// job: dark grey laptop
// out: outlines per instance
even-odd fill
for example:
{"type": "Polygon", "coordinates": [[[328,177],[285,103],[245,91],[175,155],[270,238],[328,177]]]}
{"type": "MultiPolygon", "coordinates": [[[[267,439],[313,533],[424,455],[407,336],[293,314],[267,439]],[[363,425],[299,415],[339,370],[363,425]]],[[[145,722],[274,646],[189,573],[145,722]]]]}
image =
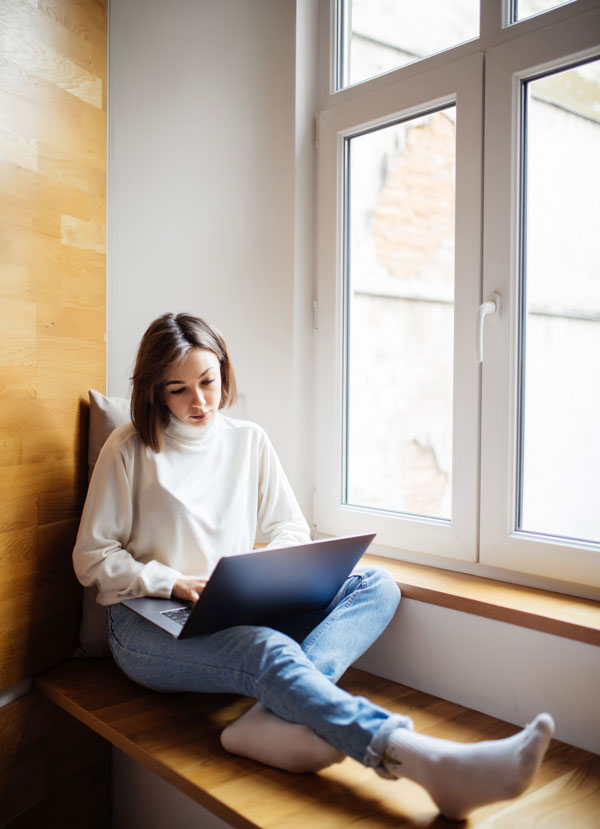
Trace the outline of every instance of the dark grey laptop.
{"type": "Polygon", "coordinates": [[[157,625],[176,638],[181,638],[210,633],[236,625],[267,625],[278,628],[278,623],[294,615],[326,608],[376,535],[372,533],[357,536],[318,540],[306,544],[274,549],[264,549],[241,555],[227,556],[220,559],[198,601],[194,604],[169,599],[139,598],[124,600],[122,604],[157,625]]]}

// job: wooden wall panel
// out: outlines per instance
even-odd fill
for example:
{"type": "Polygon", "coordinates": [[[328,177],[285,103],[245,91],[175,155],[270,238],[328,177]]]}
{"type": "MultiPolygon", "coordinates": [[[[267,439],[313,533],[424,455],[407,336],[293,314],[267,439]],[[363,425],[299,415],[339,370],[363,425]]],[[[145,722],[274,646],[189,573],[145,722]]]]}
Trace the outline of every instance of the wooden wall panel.
{"type": "MultiPolygon", "coordinates": [[[[87,479],[87,389],[105,385],[106,78],[107,10],[103,0],[0,0],[0,614],[0,689],[11,686],[70,656],[77,642],[81,592],[72,574],[71,555],[87,479]]],[[[108,826],[108,745],[34,692],[0,708],[0,825],[13,827],[108,826]]]]}
{"type": "Polygon", "coordinates": [[[8,687],[69,656],[76,644],[81,590],[73,577],[70,556],[86,484],[87,389],[105,387],[105,307],[107,3],[103,0],[0,0],[0,363],[0,610],[5,621],[0,628],[0,688],[8,687]]]}
{"type": "Polygon", "coordinates": [[[78,826],[88,829],[107,829],[109,822],[109,744],[35,692],[0,709],[0,825],[12,829],[38,827],[62,829],[78,826]]]}

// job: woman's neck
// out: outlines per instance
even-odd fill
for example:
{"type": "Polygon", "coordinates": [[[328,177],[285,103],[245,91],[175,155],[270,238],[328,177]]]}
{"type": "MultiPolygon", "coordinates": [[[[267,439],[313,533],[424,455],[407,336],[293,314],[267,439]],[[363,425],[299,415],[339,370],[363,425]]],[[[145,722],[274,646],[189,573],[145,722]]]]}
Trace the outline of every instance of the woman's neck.
{"type": "Polygon", "coordinates": [[[193,445],[201,444],[213,438],[220,428],[221,424],[221,415],[217,412],[209,424],[201,426],[186,424],[173,415],[164,431],[165,436],[182,443],[193,445]]]}

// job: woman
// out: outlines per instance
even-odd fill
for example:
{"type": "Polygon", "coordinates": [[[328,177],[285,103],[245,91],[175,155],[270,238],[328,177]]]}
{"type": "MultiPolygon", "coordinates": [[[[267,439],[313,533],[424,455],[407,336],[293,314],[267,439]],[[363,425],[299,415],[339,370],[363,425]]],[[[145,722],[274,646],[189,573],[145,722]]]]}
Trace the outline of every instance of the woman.
{"type": "Polygon", "coordinates": [[[251,550],[258,529],[272,547],[308,542],[309,530],[267,436],[257,425],[223,416],[221,410],[236,400],[235,378],[226,345],[220,334],[203,320],[184,314],[166,314],[151,324],[141,340],[133,378],[132,423],[115,430],[103,448],[93,473],[74,552],[74,568],[83,585],[97,585],[99,603],[108,606],[111,651],[122,671],[139,684],[161,691],[232,692],[254,697],[258,703],[221,735],[225,749],[291,771],[317,770],[348,755],[388,778],[407,777],[424,786],[444,816],[460,819],[479,805],[518,796],[534,777],[553,732],[552,718],[544,713],[521,732],[505,740],[472,744],[453,743],[413,732],[411,720],[339,689],[334,683],[383,631],[396,610],[400,594],[394,582],[378,567],[353,572],[324,613],[297,617],[285,633],[268,627],[244,626],[177,641],[120,605],[124,598],[147,596],[197,600],[219,557],[251,550]]]}

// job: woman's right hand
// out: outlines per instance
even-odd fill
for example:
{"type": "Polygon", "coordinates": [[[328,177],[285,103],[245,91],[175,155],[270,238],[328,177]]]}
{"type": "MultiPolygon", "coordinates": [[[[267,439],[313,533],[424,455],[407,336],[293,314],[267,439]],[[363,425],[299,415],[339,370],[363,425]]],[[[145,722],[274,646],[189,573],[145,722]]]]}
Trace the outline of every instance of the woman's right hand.
{"type": "Polygon", "coordinates": [[[208,580],[207,578],[203,578],[192,576],[185,576],[181,575],[176,581],[171,594],[173,598],[195,602],[197,601],[208,580]]]}

